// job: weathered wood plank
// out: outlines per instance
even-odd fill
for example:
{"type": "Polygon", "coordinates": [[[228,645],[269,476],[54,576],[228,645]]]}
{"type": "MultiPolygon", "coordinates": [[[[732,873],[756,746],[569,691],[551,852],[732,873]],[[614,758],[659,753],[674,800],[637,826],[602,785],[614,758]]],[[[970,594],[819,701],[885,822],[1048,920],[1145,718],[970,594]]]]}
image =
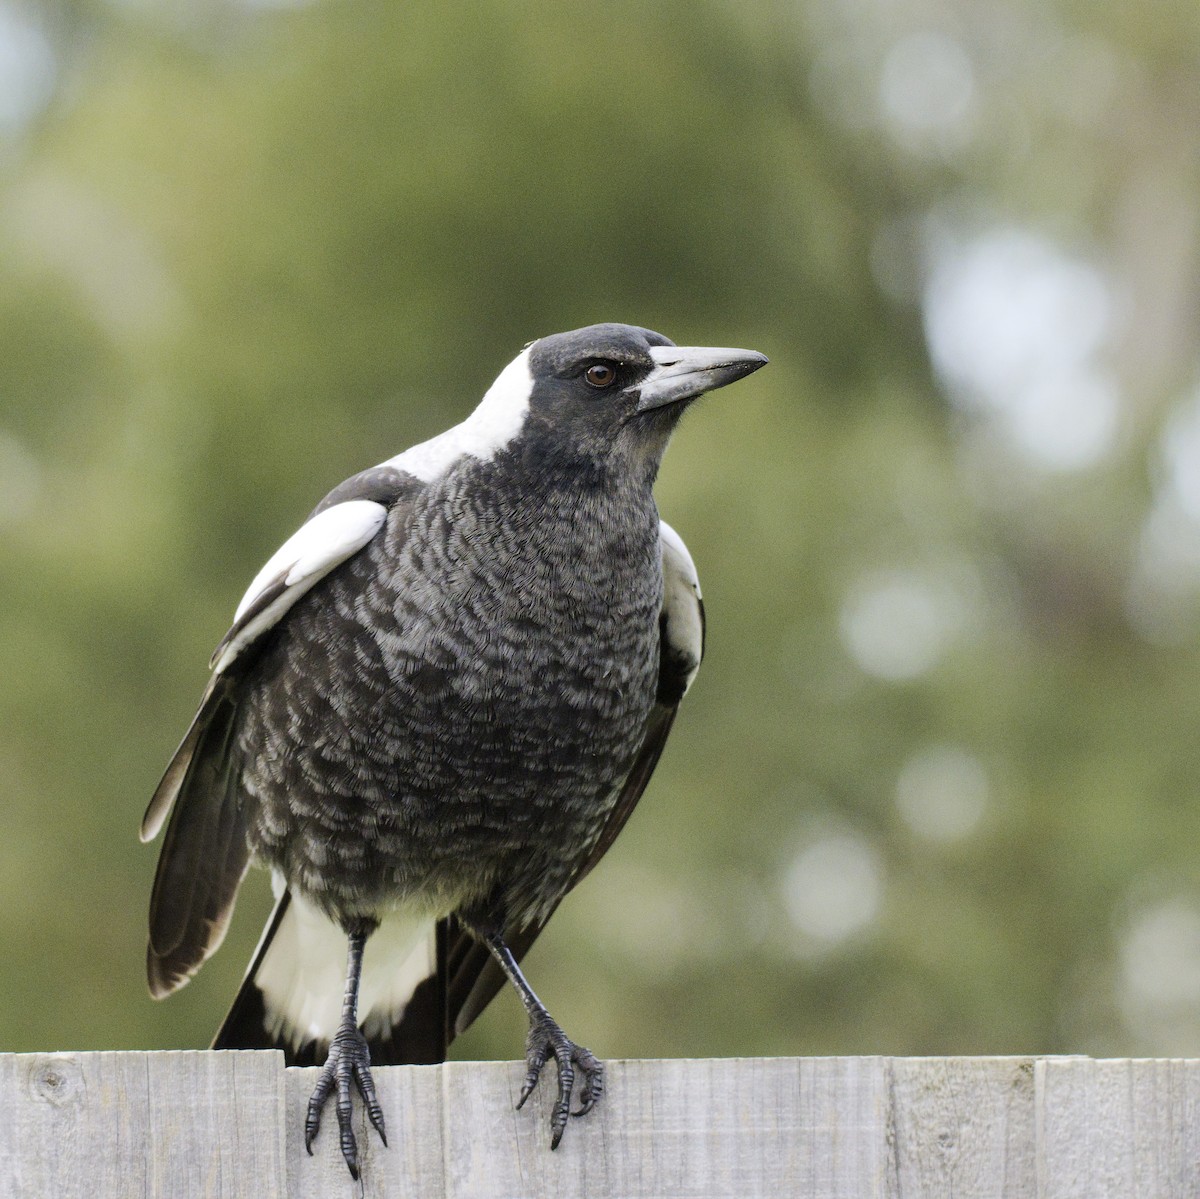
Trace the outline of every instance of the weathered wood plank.
{"type": "Polygon", "coordinates": [[[484,1196],[552,1195],[560,1199],[599,1195],[702,1199],[735,1195],[745,1199],[801,1194],[817,1199],[882,1196],[886,1165],[886,1078],[880,1058],[676,1061],[619,1061],[608,1063],[605,1101],[585,1120],[572,1122],[558,1150],[549,1152],[548,1118],[554,1094],[548,1087],[519,1112],[514,1109],[524,1072],[519,1064],[488,1065],[456,1063],[446,1068],[446,1194],[454,1199],[480,1199],[484,1196]]]}
{"type": "Polygon", "coordinates": [[[182,1052],[169,1054],[111,1053],[0,1055],[0,1194],[7,1199],[94,1199],[201,1197],[208,1199],[269,1199],[286,1196],[282,1132],[281,1053],[182,1052]]]}
{"type": "MultiPolygon", "coordinates": [[[[365,1196],[443,1195],[457,1199],[500,1196],[606,1196],[703,1199],[736,1195],[744,1198],[783,1196],[793,1188],[814,1199],[882,1196],[887,1165],[885,1069],[881,1058],[609,1062],[605,1100],[583,1121],[573,1121],[557,1151],[549,1151],[548,1121],[554,1092],[543,1088],[520,1112],[515,1107],[524,1073],[520,1063],[462,1063],[375,1072],[389,1124],[389,1148],[382,1147],[362,1116],[356,1120],[356,1135],[364,1149],[365,1196]]],[[[302,1115],[317,1074],[315,1070],[288,1070],[288,1163],[294,1196],[315,1199],[346,1183],[335,1133],[323,1127],[312,1159],[303,1154],[302,1115]]]]}
{"type": "Polygon", "coordinates": [[[1193,1199],[1200,1194],[1200,1061],[1179,1059],[1157,1060],[1050,1058],[1036,1062],[1039,1196],[1049,1199],[1193,1199]]]}
{"type": "Polygon", "coordinates": [[[1028,1199],[1036,1194],[1034,1058],[1000,1057],[995,1058],[914,1058],[890,1060],[892,1117],[894,1124],[894,1194],[910,1199],[926,1196],[970,1196],[974,1199],[1028,1199]]]}

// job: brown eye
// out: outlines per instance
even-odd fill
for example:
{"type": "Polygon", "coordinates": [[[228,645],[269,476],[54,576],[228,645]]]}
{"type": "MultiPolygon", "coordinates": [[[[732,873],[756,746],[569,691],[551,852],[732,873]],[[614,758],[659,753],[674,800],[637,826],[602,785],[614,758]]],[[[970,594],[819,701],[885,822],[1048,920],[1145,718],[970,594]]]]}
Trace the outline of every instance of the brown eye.
{"type": "Polygon", "coordinates": [[[606,362],[592,364],[587,370],[584,376],[588,384],[596,388],[606,388],[610,386],[616,381],[617,373],[614,365],[606,362]]]}

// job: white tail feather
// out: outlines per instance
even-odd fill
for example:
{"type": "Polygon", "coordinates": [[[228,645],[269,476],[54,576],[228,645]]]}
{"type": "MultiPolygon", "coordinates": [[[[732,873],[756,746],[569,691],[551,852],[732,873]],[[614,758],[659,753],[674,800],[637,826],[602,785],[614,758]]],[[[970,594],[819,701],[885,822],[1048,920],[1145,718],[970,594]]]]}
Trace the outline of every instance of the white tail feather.
{"type": "MultiPolygon", "coordinates": [[[[256,972],[255,982],[263,994],[268,1034],[299,1048],[308,1041],[328,1042],[336,1032],[341,1016],[347,958],[347,938],[337,924],[295,893],[256,972]]],[[[397,1022],[417,985],[436,970],[435,919],[428,914],[398,911],[388,913],[366,943],[359,997],[359,1023],[373,1029],[397,1022]]]]}

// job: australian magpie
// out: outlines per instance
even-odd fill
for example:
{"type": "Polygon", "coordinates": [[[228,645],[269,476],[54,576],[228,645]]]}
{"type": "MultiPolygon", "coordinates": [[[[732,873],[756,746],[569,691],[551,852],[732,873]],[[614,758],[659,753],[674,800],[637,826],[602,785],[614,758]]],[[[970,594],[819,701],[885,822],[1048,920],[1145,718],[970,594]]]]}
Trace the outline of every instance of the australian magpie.
{"type": "Polygon", "coordinates": [[[202,702],[145,813],[142,840],[166,832],[151,895],[147,963],[150,992],[161,999],[186,983],[222,942],[246,866],[254,860],[271,868],[278,901],[214,1048],[282,1046],[291,1063],[324,1064],[305,1119],[309,1152],[327,1099],[335,1093],[341,1148],[352,1175],[358,1176],[358,1151],[351,1128],[351,1088],[357,1086],[374,1127],[387,1143],[370,1064],[436,1062],[508,979],[529,1013],[523,1104],[552,1056],[559,1088],[551,1120],[552,1148],[565,1129],[576,1068],[581,1073],[581,1113],[601,1098],[602,1063],[564,1036],[517,965],[563,898],[606,852],[643,792],[703,653],[704,618],[695,566],[682,540],[659,516],[651,490],[669,437],[691,400],[757,370],[767,358],[747,350],[681,347],[645,328],[604,323],[534,341],[513,360],[463,423],[337,485],[256,575],[215,652],[202,702]]]}

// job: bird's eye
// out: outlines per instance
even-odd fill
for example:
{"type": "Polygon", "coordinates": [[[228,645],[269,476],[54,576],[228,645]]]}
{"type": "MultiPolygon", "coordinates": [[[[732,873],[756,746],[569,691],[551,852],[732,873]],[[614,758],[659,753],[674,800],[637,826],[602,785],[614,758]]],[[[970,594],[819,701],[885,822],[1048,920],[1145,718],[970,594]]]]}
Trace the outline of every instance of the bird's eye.
{"type": "Polygon", "coordinates": [[[617,371],[614,364],[607,362],[597,362],[588,368],[584,376],[587,383],[594,388],[601,389],[609,387],[616,381],[617,371]]]}

